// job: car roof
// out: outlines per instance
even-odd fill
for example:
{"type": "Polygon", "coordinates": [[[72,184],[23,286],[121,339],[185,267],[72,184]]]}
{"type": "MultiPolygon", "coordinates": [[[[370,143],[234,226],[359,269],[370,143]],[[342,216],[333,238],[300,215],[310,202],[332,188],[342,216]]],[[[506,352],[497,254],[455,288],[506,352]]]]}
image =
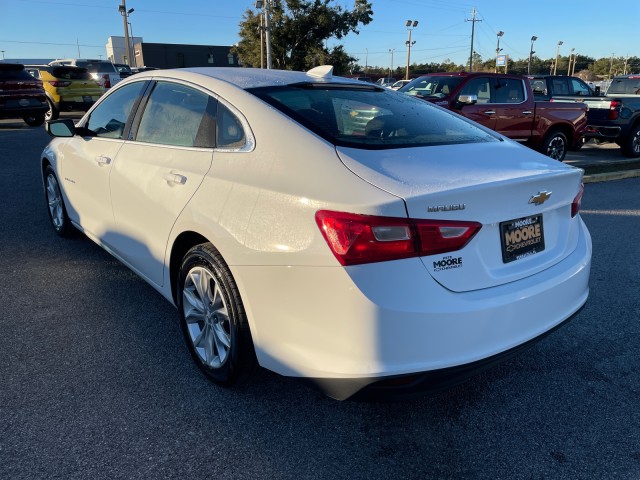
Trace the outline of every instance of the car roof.
{"type": "Polygon", "coordinates": [[[321,76],[320,74],[326,70],[317,70],[323,67],[318,67],[307,72],[290,71],[270,69],[227,67],[199,67],[195,68],[185,68],[165,70],[154,70],[136,74],[136,78],[166,76],[186,80],[194,80],[198,77],[206,77],[232,84],[241,89],[247,89],[272,86],[283,86],[298,83],[347,83],[361,86],[363,82],[353,79],[330,75],[321,76]]]}

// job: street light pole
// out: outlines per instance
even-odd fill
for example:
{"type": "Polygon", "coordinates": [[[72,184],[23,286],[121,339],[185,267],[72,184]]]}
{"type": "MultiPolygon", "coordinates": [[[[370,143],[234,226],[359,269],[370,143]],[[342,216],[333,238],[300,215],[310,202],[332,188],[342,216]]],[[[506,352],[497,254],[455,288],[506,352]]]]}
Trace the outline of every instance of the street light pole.
{"type": "Polygon", "coordinates": [[[577,61],[577,57],[578,53],[574,54],[574,58],[573,62],[572,71],[571,75],[574,76],[575,74],[575,70],[577,61]]]}
{"type": "MultiPolygon", "coordinates": [[[[571,75],[572,57],[575,50],[575,48],[572,48],[569,57],[568,69],[567,74],[568,76],[571,75]]],[[[575,59],[574,60],[575,62],[575,59]]]]}
{"type": "Polygon", "coordinates": [[[531,67],[532,57],[535,52],[533,49],[534,42],[539,38],[536,36],[532,36],[531,39],[531,45],[529,57],[528,66],[528,74],[532,73],[531,72],[531,67]]]}
{"type": "Polygon", "coordinates": [[[407,49],[407,59],[405,79],[408,80],[409,76],[410,56],[411,46],[417,42],[413,41],[412,43],[411,39],[412,29],[418,25],[418,21],[407,20],[406,25],[408,32],[408,40],[406,41],[407,49]]]}
{"type": "Polygon", "coordinates": [[[497,34],[497,38],[496,57],[496,62],[494,70],[495,73],[497,73],[497,69],[498,57],[499,54],[502,49],[500,47],[500,39],[504,34],[504,32],[503,31],[499,31],[497,34]]]}
{"type": "Polygon", "coordinates": [[[125,63],[131,66],[132,56],[132,51],[131,44],[128,27],[128,16],[135,11],[133,8],[127,10],[126,5],[126,0],[122,0],[122,2],[118,9],[121,14],[123,18],[123,22],[125,37],[125,63]]]}
{"type": "Polygon", "coordinates": [[[611,56],[610,64],[609,79],[613,78],[612,77],[613,60],[615,55],[615,53],[612,53],[611,56]]]}
{"type": "Polygon", "coordinates": [[[388,77],[391,78],[391,76],[393,69],[393,57],[395,49],[391,48],[393,49],[389,49],[389,51],[391,55],[391,62],[390,66],[389,73],[388,77]]]}
{"type": "Polygon", "coordinates": [[[563,43],[563,41],[559,41],[557,45],[557,49],[555,62],[553,71],[553,75],[556,75],[557,71],[557,67],[559,55],[560,47],[563,43]]]}
{"type": "Polygon", "coordinates": [[[365,76],[368,72],[368,48],[365,48],[366,52],[365,61],[365,76]]]}

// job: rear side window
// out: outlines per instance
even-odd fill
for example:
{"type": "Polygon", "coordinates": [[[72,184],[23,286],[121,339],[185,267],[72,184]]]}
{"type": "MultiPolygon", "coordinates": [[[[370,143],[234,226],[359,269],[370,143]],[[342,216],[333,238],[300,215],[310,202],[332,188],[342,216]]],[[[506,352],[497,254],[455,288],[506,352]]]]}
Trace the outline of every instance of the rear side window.
{"type": "Polygon", "coordinates": [[[436,107],[428,102],[389,90],[376,87],[331,84],[302,84],[282,87],[269,87],[249,90],[252,93],[335,145],[367,149],[378,149],[497,141],[496,137],[472,123],[436,107]]]}
{"type": "Polygon", "coordinates": [[[569,86],[567,78],[554,78],[550,81],[552,82],[553,93],[557,95],[569,95],[569,86]]]}
{"type": "Polygon", "coordinates": [[[127,85],[112,92],[92,111],[88,121],[84,126],[98,137],[122,139],[125,127],[134,106],[141,95],[146,82],[142,81],[127,85]]]}
{"type": "Polygon", "coordinates": [[[213,147],[215,127],[214,122],[216,100],[201,91],[182,85],[166,82],[159,82],[151,94],[144,111],[137,131],[136,140],[142,142],[174,146],[193,147],[213,147]]]}
{"type": "Polygon", "coordinates": [[[640,76],[633,76],[628,78],[614,78],[607,92],[607,95],[614,94],[627,94],[640,95],[640,76]]]}
{"type": "Polygon", "coordinates": [[[495,85],[495,99],[494,103],[505,104],[515,104],[525,102],[524,88],[522,80],[516,79],[498,79],[495,85]]]}

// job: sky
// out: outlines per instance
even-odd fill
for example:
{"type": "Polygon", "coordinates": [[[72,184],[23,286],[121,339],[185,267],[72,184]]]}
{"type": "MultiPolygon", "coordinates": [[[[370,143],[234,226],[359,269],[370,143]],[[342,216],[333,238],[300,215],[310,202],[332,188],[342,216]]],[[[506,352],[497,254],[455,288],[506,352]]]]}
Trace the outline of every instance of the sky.
{"type": "MultiPolygon", "coordinates": [[[[573,47],[576,53],[598,58],[640,56],[640,3],[634,0],[617,0],[611,3],[601,0],[476,0],[471,2],[452,0],[369,0],[373,7],[373,22],[360,28],[359,35],[351,34],[339,41],[330,39],[328,46],[340,43],[350,55],[357,58],[360,65],[390,67],[393,53],[393,67],[406,65],[407,20],[418,20],[418,25],[412,32],[411,63],[442,62],[447,59],[460,64],[467,63],[470,50],[473,8],[477,11],[475,24],[474,49],[486,60],[495,57],[497,32],[504,31],[499,47],[512,59],[528,59],[532,35],[539,37],[534,45],[535,55],[545,59],[555,58],[558,42],[563,41],[559,54],[567,56],[573,47]]],[[[91,58],[106,58],[105,45],[109,36],[124,36],[123,19],[118,10],[121,0],[0,0],[0,59],[91,58]]],[[[134,35],[150,43],[176,43],[214,45],[232,45],[239,41],[238,32],[243,13],[254,6],[254,0],[127,0],[126,6],[135,10],[129,18],[134,35]]],[[[349,8],[353,7],[353,0],[334,0],[334,4],[349,8]]]]}

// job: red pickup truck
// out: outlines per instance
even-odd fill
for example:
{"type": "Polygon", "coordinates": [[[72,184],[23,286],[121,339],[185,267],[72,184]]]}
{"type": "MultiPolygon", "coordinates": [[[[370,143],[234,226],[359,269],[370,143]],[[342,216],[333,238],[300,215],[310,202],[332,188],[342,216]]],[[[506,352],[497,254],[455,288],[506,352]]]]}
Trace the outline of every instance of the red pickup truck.
{"type": "Polygon", "coordinates": [[[587,106],[581,103],[535,101],[529,80],[524,76],[481,72],[467,73],[458,73],[437,73],[419,77],[403,87],[399,91],[409,95],[413,95],[454,111],[507,137],[527,145],[559,161],[563,160],[569,148],[577,148],[581,145],[583,133],[587,123],[587,106]]]}

